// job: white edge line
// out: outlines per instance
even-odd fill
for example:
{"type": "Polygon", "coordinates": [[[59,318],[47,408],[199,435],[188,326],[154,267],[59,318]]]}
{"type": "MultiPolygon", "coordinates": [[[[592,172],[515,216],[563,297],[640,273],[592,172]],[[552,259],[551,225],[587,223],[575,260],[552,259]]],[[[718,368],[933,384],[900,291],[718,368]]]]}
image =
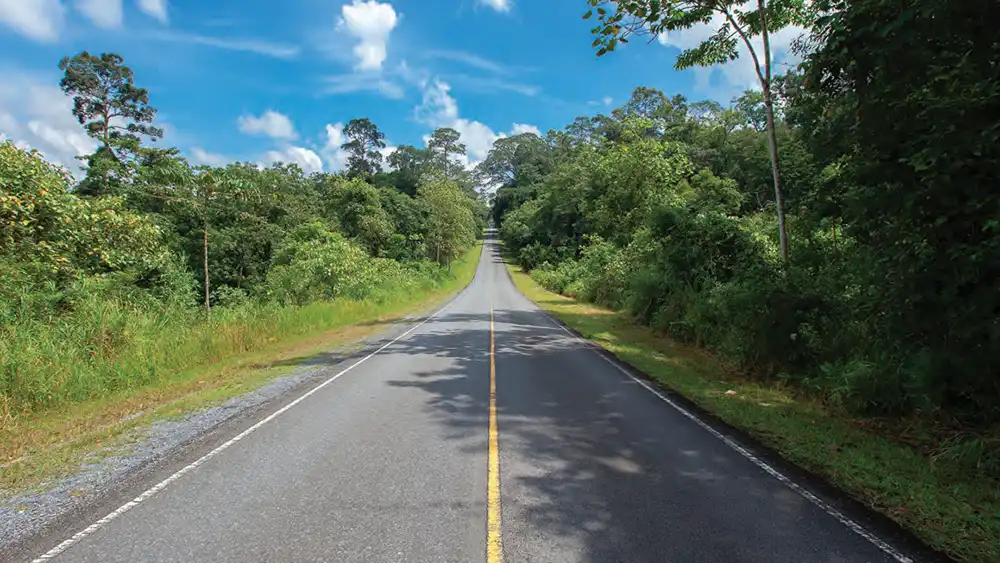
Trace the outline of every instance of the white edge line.
{"type": "Polygon", "coordinates": [[[286,405],[198,459],[169,476],[136,497],[38,557],[30,563],[39,563],[51,560],[72,546],[138,505],[152,497],[180,478],[254,432],[283,413],[289,410],[343,375],[405,337],[452,306],[461,293],[446,305],[422,321],[368,355],[339,372],[286,405]]]}
{"type": "Polygon", "coordinates": [[[687,410],[647,382],[639,378],[615,361],[603,354],[604,348],[575,334],[545,311],[538,308],[553,324],[575,339],[581,341],[598,356],[689,419],[795,492],[803,497],[848,528],[874,545],[900,563],[914,563],[912,559],[809,491],[728,437],[713,428],[694,414],[687,410]]]}

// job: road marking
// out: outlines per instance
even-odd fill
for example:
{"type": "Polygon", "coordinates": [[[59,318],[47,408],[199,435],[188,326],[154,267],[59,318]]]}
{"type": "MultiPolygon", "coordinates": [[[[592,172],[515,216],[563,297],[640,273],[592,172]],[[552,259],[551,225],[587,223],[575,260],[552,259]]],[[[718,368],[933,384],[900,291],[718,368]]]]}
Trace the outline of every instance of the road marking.
{"type": "Polygon", "coordinates": [[[900,563],[914,563],[912,559],[803,487],[799,485],[742,446],[713,428],[708,424],[645,381],[637,377],[617,362],[601,353],[604,349],[597,344],[582,338],[568,329],[551,315],[536,306],[538,310],[553,324],[575,339],[581,342],[599,357],[624,374],[702,428],[720,440],[767,473],[800,495],[857,534],[900,563]]]}
{"type": "Polygon", "coordinates": [[[255,424],[190,464],[184,467],[102,518],[59,544],[47,552],[33,560],[32,563],[40,563],[51,560],[72,546],[138,505],[155,495],[180,478],[254,432],[283,413],[289,410],[354,368],[363,363],[410,334],[417,329],[449,308],[457,299],[457,297],[445,306],[405,332],[368,355],[334,375],[288,404],[255,424]]]}
{"type": "Polygon", "coordinates": [[[494,311],[491,305],[490,318],[490,381],[489,404],[488,482],[487,501],[487,563],[503,563],[502,537],[500,486],[500,473],[496,403],[496,385],[494,311]]]}

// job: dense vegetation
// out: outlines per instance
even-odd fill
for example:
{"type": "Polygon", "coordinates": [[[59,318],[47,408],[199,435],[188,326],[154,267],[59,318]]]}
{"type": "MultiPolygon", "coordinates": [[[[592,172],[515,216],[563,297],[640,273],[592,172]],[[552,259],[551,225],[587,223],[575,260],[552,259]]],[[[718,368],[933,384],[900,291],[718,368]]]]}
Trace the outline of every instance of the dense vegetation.
{"type": "Polygon", "coordinates": [[[448,265],[470,247],[485,224],[487,211],[467,172],[453,160],[465,150],[452,129],[436,130],[427,149],[403,147],[390,157],[395,169],[382,171],[381,134],[368,119],[352,120],[345,128],[348,171],[305,176],[297,166],[242,163],[219,167],[192,166],[173,148],[155,148],[147,144],[163,135],[153,124],[156,112],[119,55],[83,53],[62,62],[64,90],[75,97],[74,115],[99,144],[79,178],[10,142],[0,143],[0,418],[98,396],[154,382],[162,375],[267,344],[275,338],[325,329],[338,313],[330,302],[401,300],[439,286],[450,276],[448,265]]]}
{"type": "MultiPolygon", "coordinates": [[[[751,376],[781,379],[834,405],[865,416],[908,416],[959,430],[951,451],[978,467],[1000,472],[995,430],[1000,416],[1000,209],[995,180],[1000,176],[1000,84],[995,62],[1000,56],[1000,36],[990,26],[968,24],[995,20],[997,4],[922,0],[905,6],[883,0],[813,3],[811,13],[783,13],[803,3],[773,3],[766,22],[810,26],[798,47],[803,63],[781,76],[759,75],[771,94],[750,90],[725,107],[639,87],[629,102],[607,115],[580,117],[560,131],[502,139],[478,169],[483,180],[498,185],[492,211],[509,254],[547,288],[621,310],[679,340],[710,348],[751,376]],[[786,212],[786,228],[779,229],[774,200],[779,167],[786,212]],[[790,242],[787,262],[782,256],[780,234],[786,230],[790,242]],[[773,140],[769,134],[768,105],[773,105],[773,140]],[[778,147],[773,163],[768,145],[778,147]]],[[[720,10],[737,10],[736,3],[614,1],[590,0],[602,22],[595,30],[602,55],[613,50],[628,31],[664,32],[704,21],[720,10]]],[[[739,39],[733,27],[679,58],[677,66],[728,61],[739,39]]],[[[755,6],[731,20],[755,37],[765,32],[755,6]]]]}

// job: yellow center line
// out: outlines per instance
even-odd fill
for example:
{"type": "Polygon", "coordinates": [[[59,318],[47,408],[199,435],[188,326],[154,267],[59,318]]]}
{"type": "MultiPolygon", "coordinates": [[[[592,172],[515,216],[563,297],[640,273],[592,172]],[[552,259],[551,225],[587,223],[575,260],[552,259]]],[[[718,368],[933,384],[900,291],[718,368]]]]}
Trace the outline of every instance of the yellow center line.
{"type": "Polygon", "coordinates": [[[490,320],[490,382],[489,405],[488,472],[487,511],[487,563],[503,563],[501,515],[500,484],[500,472],[498,440],[498,431],[496,407],[496,377],[495,358],[494,313],[491,305],[490,320]]]}

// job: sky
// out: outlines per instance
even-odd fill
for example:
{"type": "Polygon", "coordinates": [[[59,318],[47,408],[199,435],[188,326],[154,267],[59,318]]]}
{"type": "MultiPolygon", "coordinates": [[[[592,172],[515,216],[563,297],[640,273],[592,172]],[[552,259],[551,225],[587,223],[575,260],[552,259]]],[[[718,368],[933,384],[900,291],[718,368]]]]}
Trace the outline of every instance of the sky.
{"type": "MultiPolygon", "coordinates": [[[[483,159],[496,139],[512,134],[560,129],[578,116],[606,113],[627,100],[634,87],[647,86],[694,100],[711,99],[724,103],[757,82],[748,56],[723,66],[675,71],[673,62],[681,49],[696,45],[716,28],[718,20],[652,41],[638,39],[601,58],[596,57],[583,0],[0,0],[0,121],[0,137],[40,151],[51,161],[78,170],[77,156],[91,153],[97,147],[71,115],[72,101],[59,90],[59,59],[84,51],[119,53],[134,71],[136,84],[149,90],[151,105],[158,109],[156,124],[166,129],[162,146],[177,146],[193,163],[219,165],[235,161],[296,163],[307,172],[340,170],[344,164],[342,126],[352,118],[368,117],[386,134],[387,152],[402,144],[422,146],[430,132],[441,126],[457,129],[468,149],[467,166],[483,159]]],[[[788,62],[787,49],[798,30],[784,30],[772,42],[776,63],[788,62]]]]}

